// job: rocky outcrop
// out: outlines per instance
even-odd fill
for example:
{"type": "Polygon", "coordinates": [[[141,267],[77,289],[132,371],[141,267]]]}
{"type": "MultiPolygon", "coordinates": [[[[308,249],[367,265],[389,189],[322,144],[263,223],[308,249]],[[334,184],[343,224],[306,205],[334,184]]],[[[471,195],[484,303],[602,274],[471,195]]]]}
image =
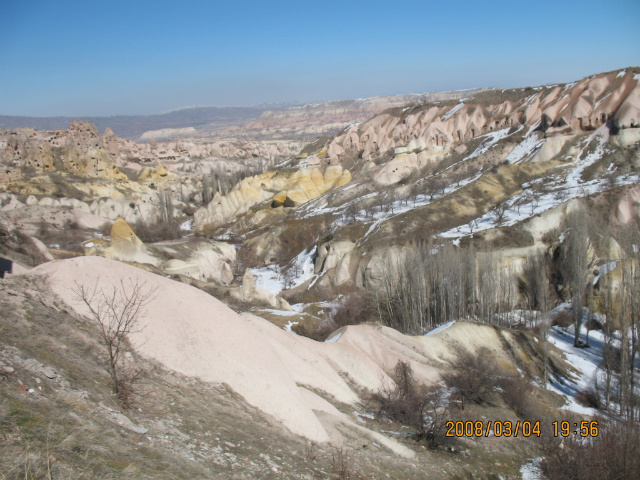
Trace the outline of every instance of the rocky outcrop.
{"type": "Polygon", "coordinates": [[[614,214],[617,221],[624,225],[628,224],[633,220],[640,220],[640,187],[636,187],[629,190],[620,200],[616,206],[614,214]]]}
{"type": "Polygon", "coordinates": [[[251,270],[247,269],[244,274],[242,280],[242,284],[240,288],[234,288],[229,291],[232,297],[233,297],[240,301],[251,304],[265,305],[275,309],[288,311],[292,310],[290,305],[284,299],[256,286],[254,276],[251,270]]]}
{"type": "Polygon", "coordinates": [[[26,129],[0,132],[0,136],[5,138],[6,147],[0,151],[0,159],[3,163],[20,167],[33,169],[39,172],[44,172],[56,170],[92,178],[99,178],[113,180],[126,180],[127,178],[118,168],[95,126],[91,122],[73,121],[67,130],[43,131],[37,131],[26,129]]]}
{"type": "Polygon", "coordinates": [[[217,194],[207,207],[196,210],[194,218],[194,229],[198,231],[216,228],[227,223],[239,215],[245,213],[251,208],[261,203],[271,201],[271,206],[276,207],[298,205],[317,197],[331,189],[348,183],[351,179],[351,173],[339,165],[330,165],[323,173],[317,168],[302,168],[291,171],[270,171],[263,174],[247,178],[238,183],[230,193],[224,196],[217,194]]]}
{"type": "MultiPolygon", "coordinates": [[[[230,285],[234,279],[232,267],[236,260],[236,252],[234,247],[223,242],[201,241],[184,259],[173,258],[163,264],[163,270],[167,273],[173,275],[184,275],[201,281],[212,282],[218,285],[230,285]]],[[[169,254],[173,253],[177,250],[173,248],[167,248],[169,254]]]]}
{"type": "Polygon", "coordinates": [[[159,260],[148,253],[145,245],[137,236],[130,226],[123,219],[119,219],[113,224],[110,234],[110,239],[106,240],[95,239],[84,243],[86,253],[89,255],[98,255],[117,260],[147,264],[157,265],[159,260]]]}
{"type": "MultiPolygon", "coordinates": [[[[410,172],[451,153],[453,148],[480,135],[507,128],[537,128],[548,136],[569,136],[592,130],[605,123],[623,131],[619,134],[621,143],[628,145],[638,140],[636,128],[640,127],[640,75],[631,70],[596,75],[571,84],[510,91],[499,95],[495,92],[482,93],[460,103],[444,105],[434,104],[405,109],[401,112],[382,113],[363,123],[349,128],[332,140],[328,147],[327,154],[330,160],[339,161],[345,157],[371,159],[391,153],[394,157],[376,177],[377,182],[385,185],[394,184],[407,177],[410,172]]],[[[564,143],[560,140],[548,143],[540,160],[558,152],[564,143]]]]}
{"type": "Polygon", "coordinates": [[[146,263],[157,264],[157,260],[148,254],[145,246],[128,224],[123,220],[118,220],[113,224],[110,235],[111,243],[106,256],[111,258],[142,263],[146,263]]]}

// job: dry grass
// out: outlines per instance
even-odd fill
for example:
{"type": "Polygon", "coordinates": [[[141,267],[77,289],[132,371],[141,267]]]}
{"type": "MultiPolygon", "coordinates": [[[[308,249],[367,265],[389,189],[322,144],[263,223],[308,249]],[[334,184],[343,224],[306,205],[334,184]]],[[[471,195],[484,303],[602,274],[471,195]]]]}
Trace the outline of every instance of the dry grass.
{"type": "MultiPolygon", "coordinates": [[[[463,473],[469,461],[477,472],[493,472],[498,458],[503,465],[501,472],[516,472],[525,453],[518,451],[490,452],[481,444],[472,458],[440,453],[428,453],[412,440],[403,442],[418,453],[410,462],[358,432],[339,425],[346,449],[342,457],[330,444],[309,447],[306,440],[291,434],[273,420],[249,405],[239,396],[222,385],[211,385],[167,371],[162,366],[143,358],[141,365],[146,373],[139,386],[139,395],[130,411],[122,411],[112,393],[109,378],[103,367],[103,349],[98,342],[96,328],[88,320],[77,318],[49,293],[46,285],[32,279],[13,277],[0,283],[0,308],[4,313],[0,321],[0,359],[15,368],[15,372],[0,381],[0,478],[38,478],[47,478],[49,467],[53,479],[132,478],[177,479],[184,478],[241,478],[284,479],[371,478],[446,478],[463,473]],[[119,424],[116,414],[125,414],[134,424],[149,429],[142,435],[119,424]],[[38,364],[57,371],[56,379],[45,378],[38,364]]],[[[375,424],[374,431],[390,429],[388,425],[375,424]]]]}

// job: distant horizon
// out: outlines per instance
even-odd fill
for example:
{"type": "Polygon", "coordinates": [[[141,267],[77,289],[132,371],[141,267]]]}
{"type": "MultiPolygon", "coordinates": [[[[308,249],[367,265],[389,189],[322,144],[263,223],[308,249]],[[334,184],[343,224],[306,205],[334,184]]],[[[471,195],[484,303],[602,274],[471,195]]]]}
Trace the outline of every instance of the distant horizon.
{"type": "Polygon", "coordinates": [[[0,115],[34,117],[97,117],[149,115],[197,107],[248,107],[269,104],[301,104],[479,88],[519,88],[574,81],[592,74],[640,65],[640,31],[637,27],[640,7],[638,0],[618,0],[613,4],[597,0],[538,1],[535,5],[516,5],[506,0],[483,2],[460,0],[451,2],[406,0],[379,5],[359,0],[340,2],[333,0],[310,4],[288,0],[229,2],[189,0],[177,4],[168,0],[126,2],[114,0],[107,5],[76,0],[45,2],[28,0],[5,3],[0,22],[0,42],[3,46],[0,74],[0,115]]]}
{"type": "Polygon", "coordinates": [[[181,106],[162,111],[146,113],[116,114],[108,115],[53,115],[39,116],[6,114],[0,111],[0,116],[35,118],[63,118],[67,119],[124,117],[137,116],[159,116],[181,111],[194,109],[217,108],[221,109],[228,108],[263,108],[271,105],[275,108],[285,109],[330,102],[366,100],[372,98],[400,96],[417,96],[440,92],[455,91],[461,92],[466,90],[489,89],[499,89],[503,88],[505,90],[527,88],[533,88],[550,85],[570,83],[592,75],[609,72],[625,70],[631,68],[640,68],[640,65],[630,65],[609,70],[589,73],[582,77],[560,82],[551,82],[536,84],[531,84],[508,87],[487,86],[456,89],[435,90],[420,92],[411,92],[388,95],[382,95],[367,97],[333,99],[318,99],[306,101],[301,101],[297,100],[277,102],[264,102],[246,105],[197,105],[199,104],[181,106]]]}

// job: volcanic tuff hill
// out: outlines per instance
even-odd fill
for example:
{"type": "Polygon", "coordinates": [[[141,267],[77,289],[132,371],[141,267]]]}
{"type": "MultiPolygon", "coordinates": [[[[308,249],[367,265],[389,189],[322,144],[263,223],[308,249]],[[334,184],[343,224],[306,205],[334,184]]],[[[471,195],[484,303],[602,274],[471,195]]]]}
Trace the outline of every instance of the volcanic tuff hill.
{"type": "MultiPolygon", "coordinates": [[[[66,131],[0,130],[0,255],[16,262],[15,273],[1,283],[3,316],[0,325],[0,457],[16,459],[0,464],[0,474],[17,476],[29,468],[102,478],[338,478],[345,469],[375,478],[487,478],[494,474],[516,476],[526,458],[540,456],[545,447],[526,439],[471,439],[435,447],[376,404],[377,395],[397,395],[397,361],[407,361],[417,382],[432,387],[456,371],[456,359],[491,352],[503,378],[511,379],[534,400],[537,418],[584,419],[558,407],[571,408],[586,416],[595,411],[577,406],[572,396],[588,375],[573,370],[541,334],[551,308],[559,319],[569,307],[570,288],[561,268],[571,230],[564,220],[585,211],[599,226],[587,232],[589,329],[603,326],[606,302],[597,284],[607,276],[621,292],[622,266],[637,263],[637,252],[612,232],[640,220],[640,67],[593,75],[575,83],[505,90],[483,90],[326,103],[264,114],[228,137],[210,141],[203,137],[141,144],[122,139],[87,122],[73,122],[66,131]],[[136,358],[145,371],[135,409],[124,410],[110,391],[98,330],[78,302],[77,289],[82,285],[108,290],[133,283],[155,287],[142,330],[131,334],[128,360],[136,358]],[[538,252],[548,260],[547,309],[531,294],[527,263],[538,252]],[[418,275],[420,268],[433,275],[433,286],[418,275]],[[324,135],[308,143],[299,139],[314,132],[324,135]],[[438,324],[444,331],[423,335],[438,324]],[[553,381],[544,390],[543,373],[553,381]]],[[[523,419],[532,414],[515,405],[505,384],[460,411],[452,384],[445,409],[457,419],[523,419]]],[[[556,346],[566,332],[555,326],[556,346]]]]}
{"type": "Polygon", "coordinates": [[[292,201],[298,207],[285,212],[268,203],[280,189],[271,185],[269,178],[277,178],[279,173],[243,180],[232,194],[236,215],[216,213],[231,201],[223,196],[196,212],[194,228],[221,238],[242,238],[246,247],[266,265],[293,258],[284,245],[304,229],[307,249],[318,248],[313,267],[315,285],[373,284],[378,276],[382,259],[388,255],[390,245],[401,249],[417,240],[440,235],[456,239],[474,237],[517,247],[538,245],[538,240],[548,231],[558,227],[562,216],[553,212],[566,206],[571,199],[593,197],[607,190],[614,198],[607,214],[625,223],[633,217],[629,204],[637,196],[640,95],[638,68],[595,75],[571,84],[511,90],[482,92],[459,101],[439,102],[388,110],[360,124],[349,127],[331,139],[307,146],[301,155],[283,164],[282,168],[296,169],[298,176],[314,175],[315,169],[348,169],[352,178],[348,184],[322,194],[310,201],[292,201]],[[527,234],[514,235],[514,228],[527,234]],[[241,192],[252,191],[245,199],[241,192]]]}

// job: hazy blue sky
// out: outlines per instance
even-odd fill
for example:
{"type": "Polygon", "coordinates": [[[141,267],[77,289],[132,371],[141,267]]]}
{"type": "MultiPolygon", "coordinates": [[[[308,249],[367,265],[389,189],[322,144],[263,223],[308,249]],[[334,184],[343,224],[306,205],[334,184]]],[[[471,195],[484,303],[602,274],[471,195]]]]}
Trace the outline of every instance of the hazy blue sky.
{"type": "Polygon", "coordinates": [[[513,87],[575,80],[589,74],[640,64],[640,0],[522,1],[332,1],[185,1],[0,0],[0,114],[40,116],[62,115],[75,116],[152,113],[189,105],[245,105],[266,102],[326,100],[488,86],[513,87]]]}

